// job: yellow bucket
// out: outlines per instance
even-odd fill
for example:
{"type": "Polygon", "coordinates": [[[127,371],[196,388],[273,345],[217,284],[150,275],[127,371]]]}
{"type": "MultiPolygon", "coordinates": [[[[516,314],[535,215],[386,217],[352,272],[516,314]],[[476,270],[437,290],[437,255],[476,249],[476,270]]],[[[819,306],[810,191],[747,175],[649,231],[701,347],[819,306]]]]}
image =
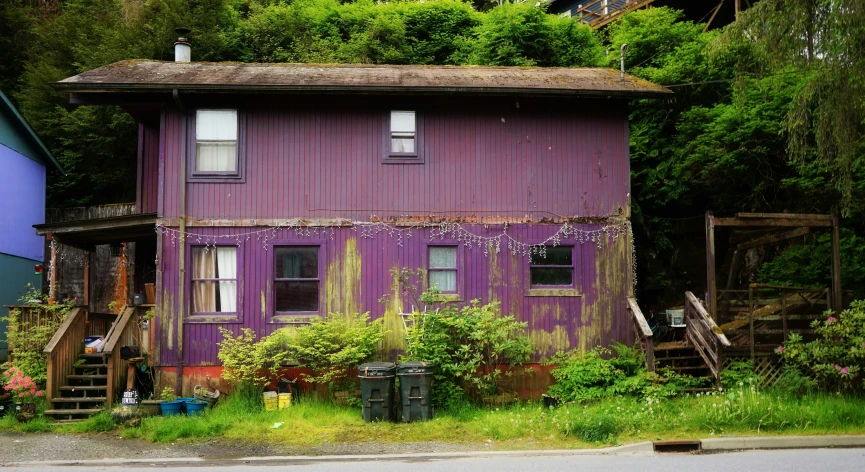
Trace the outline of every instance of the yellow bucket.
{"type": "Polygon", "coordinates": [[[276,392],[264,392],[263,395],[265,410],[270,411],[276,411],[278,404],[278,398],[276,392]]]}
{"type": "Polygon", "coordinates": [[[287,409],[291,406],[292,398],[292,393],[278,393],[278,406],[279,410],[287,409]]]}

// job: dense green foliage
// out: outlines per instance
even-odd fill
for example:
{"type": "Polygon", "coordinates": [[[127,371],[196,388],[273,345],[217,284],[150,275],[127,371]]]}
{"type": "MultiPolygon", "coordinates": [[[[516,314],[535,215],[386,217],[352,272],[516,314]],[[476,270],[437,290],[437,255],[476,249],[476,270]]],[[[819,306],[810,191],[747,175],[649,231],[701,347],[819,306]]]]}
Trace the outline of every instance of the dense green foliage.
{"type": "Polygon", "coordinates": [[[564,401],[573,401],[580,402],[625,396],[644,398],[667,398],[682,394],[684,389],[697,387],[704,384],[706,380],[678,374],[670,370],[664,369],[657,373],[646,372],[644,355],[635,349],[615,342],[612,347],[615,352],[601,347],[582,353],[577,350],[560,354],[547,361],[555,366],[551,373],[557,382],[549,388],[548,394],[564,401]]]}
{"type": "MultiPolygon", "coordinates": [[[[322,0],[50,0],[39,2],[8,0],[0,4],[0,89],[11,96],[69,174],[49,176],[49,206],[65,206],[131,201],[134,196],[137,127],[134,119],[120,109],[108,107],[70,107],[66,97],[51,90],[50,83],[90,69],[128,58],[171,59],[176,26],[190,27],[194,61],[241,61],[568,66],[618,66],[620,45],[629,44],[624,64],[631,74],[671,87],[676,93],[672,99],[635,101],[631,108],[632,202],[642,303],[650,306],[671,303],[686,289],[703,291],[703,214],[707,208],[724,215],[739,211],[841,212],[846,215],[843,254],[846,287],[865,287],[865,264],[860,243],[865,231],[865,80],[865,12],[858,0],[761,0],[741,14],[739,21],[721,31],[703,31],[703,25],[682,20],[682,14],[666,7],[635,11],[596,33],[572,19],[548,14],[530,2],[492,7],[496,2],[448,0],[390,2],[322,0]]],[[[803,285],[825,285],[827,244],[823,236],[809,236],[804,246],[797,241],[757,254],[741,280],[803,285]]],[[[719,267],[730,261],[723,236],[718,238],[719,267]]]]}
{"type": "Polygon", "coordinates": [[[791,334],[783,345],[777,348],[776,352],[781,355],[787,365],[795,367],[798,372],[814,381],[814,385],[819,388],[832,391],[861,393],[865,388],[865,381],[861,376],[865,371],[865,315],[865,300],[853,301],[850,308],[836,315],[827,312],[826,320],[816,320],[811,324],[818,336],[814,341],[804,342],[800,334],[791,334]]]}
{"type": "Polygon", "coordinates": [[[433,311],[413,314],[407,333],[407,353],[403,356],[404,360],[421,360],[434,364],[433,403],[437,406],[446,406],[465,400],[468,392],[482,397],[503,393],[503,382],[514,372],[503,367],[517,367],[528,361],[532,353],[531,341],[526,335],[527,323],[516,321],[513,316],[502,316],[497,302],[481,305],[479,300],[474,300],[460,309],[447,304],[433,311]]]}

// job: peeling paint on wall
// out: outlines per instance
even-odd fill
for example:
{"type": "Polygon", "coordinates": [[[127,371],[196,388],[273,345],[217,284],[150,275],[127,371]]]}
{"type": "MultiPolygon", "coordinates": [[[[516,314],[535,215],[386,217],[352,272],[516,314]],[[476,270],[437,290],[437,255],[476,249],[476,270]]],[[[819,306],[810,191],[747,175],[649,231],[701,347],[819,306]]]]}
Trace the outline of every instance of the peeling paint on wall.
{"type": "Polygon", "coordinates": [[[342,314],[347,316],[362,312],[361,293],[362,260],[357,248],[356,238],[350,238],[345,241],[344,249],[335,255],[327,268],[325,284],[326,284],[326,300],[325,304],[326,310],[329,314],[342,314]]]}

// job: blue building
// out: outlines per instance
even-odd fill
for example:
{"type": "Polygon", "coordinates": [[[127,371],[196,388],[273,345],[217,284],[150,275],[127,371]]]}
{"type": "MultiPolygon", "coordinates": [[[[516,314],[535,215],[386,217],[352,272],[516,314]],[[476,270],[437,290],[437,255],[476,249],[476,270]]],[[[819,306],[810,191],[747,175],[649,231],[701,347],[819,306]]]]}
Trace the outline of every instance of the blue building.
{"type": "MultiPolygon", "coordinates": [[[[43,237],[37,235],[32,225],[44,223],[46,191],[46,167],[63,172],[59,164],[18,111],[4,94],[0,91],[0,306],[16,304],[27,283],[41,288],[42,278],[34,268],[43,262],[44,242],[43,237]]],[[[0,361],[5,361],[8,354],[6,339],[6,322],[1,322],[0,327],[0,361]]],[[[0,308],[0,313],[5,317],[5,309],[0,308]]]]}

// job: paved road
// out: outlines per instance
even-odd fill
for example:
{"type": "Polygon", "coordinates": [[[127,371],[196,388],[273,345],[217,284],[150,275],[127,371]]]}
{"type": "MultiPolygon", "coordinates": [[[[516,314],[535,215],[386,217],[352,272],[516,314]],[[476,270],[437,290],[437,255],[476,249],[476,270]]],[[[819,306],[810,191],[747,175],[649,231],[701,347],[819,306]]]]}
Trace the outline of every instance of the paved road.
{"type": "Polygon", "coordinates": [[[559,471],[626,472],[668,472],[687,471],[710,472],[855,472],[865,471],[865,449],[812,449],[808,450],[776,450],[694,455],[689,454],[594,456],[552,456],[484,457],[437,460],[351,461],[268,463],[230,463],[166,464],[115,466],[59,467],[0,467],[5,470],[15,471],[78,470],[90,472],[105,471],[117,472],[150,471],[163,468],[181,472],[200,472],[204,470],[216,470],[228,472],[266,472],[270,470],[292,470],[318,472],[378,472],[399,471],[422,472],[476,472],[485,471],[508,472],[555,472],[559,471]]]}

